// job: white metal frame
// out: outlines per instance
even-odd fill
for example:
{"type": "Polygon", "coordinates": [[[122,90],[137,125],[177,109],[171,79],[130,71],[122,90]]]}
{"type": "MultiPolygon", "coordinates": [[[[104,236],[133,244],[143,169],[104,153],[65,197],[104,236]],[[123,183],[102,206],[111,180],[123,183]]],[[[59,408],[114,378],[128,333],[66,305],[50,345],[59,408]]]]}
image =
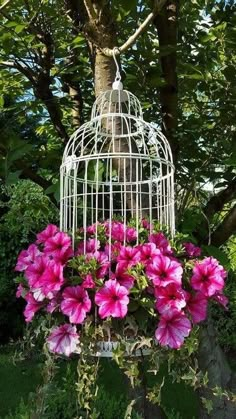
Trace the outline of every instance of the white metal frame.
{"type": "MultiPolygon", "coordinates": [[[[174,167],[170,145],[161,131],[154,125],[144,121],[140,102],[133,94],[123,89],[118,72],[116,80],[113,84],[113,89],[102,93],[96,100],[92,109],[91,120],[80,127],[71,137],[65,149],[60,170],[60,228],[64,231],[70,232],[74,238],[78,229],[83,226],[84,236],[84,250],[87,237],[86,232],[88,225],[107,220],[111,229],[112,218],[116,215],[120,215],[125,227],[130,218],[135,219],[137,227],[142,218],[148,218],[151,226],[152,219],[157,219],[161,227],[165,227],[173,236],[175,228],[174,197],[174,167]]],[[[96,227],[95,236],[98,232],[96,227]]],[[[111,236],[109,241],[111,245],[111,236]]]]}

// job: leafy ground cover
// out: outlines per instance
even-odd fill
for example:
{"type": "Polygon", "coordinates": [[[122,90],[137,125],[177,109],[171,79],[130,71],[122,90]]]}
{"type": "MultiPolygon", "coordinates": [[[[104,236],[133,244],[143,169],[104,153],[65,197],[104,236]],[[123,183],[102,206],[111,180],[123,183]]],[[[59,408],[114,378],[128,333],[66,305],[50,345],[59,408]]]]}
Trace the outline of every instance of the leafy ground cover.
{"type": "Polygon", "coordinates": [[[5,352],[0,349],[0,419],[4,418],[10,411],[14,411],[22,399],[27,401],[30,393],[36,390],[37,386],[41,383],[41,373],[40,375],[41,365],[33,360],[26,360],[14,363],[13,360],[13,353],[5,352]]]}
{"type": "MultiPolygon", "coordinates": [[[[19,419],[24,417],[28,419],[28,416],[20,413],[22,409],[27,411],[27,402],[31,393],[36,391],[39,386],[42,382],[42,364],[37,360],[33,359],[29,359],[22,361],[13,362],[13,353],[2,350],[0,352],[0,419],[10,418],[19,419]]],[[[118,413],[120,416],[125,410],[127,403],[127,385],[122,374],[116,365],[112,360],[102,360],[102,372],[99,379],[99,383],[100,389],[97,397],[96,408],[101,414],[101,419],[115,419],[118,413]]],[[[198,417],[198,409],[197,398],[191,388],[183,384],[172,384],[164,367],[156,378],[160,383],[165,375],[165,383],[163,387],[162,398],[164,409],[167,414],[167,418],[192,419],[198,417]]],[[[49,390],[50,405],[44,418],[58,418],[65,419],[65,414],[61,413],[60,407],[58,401],[61,400],[61,404],[67,406],[73,406],[73,400],[67,400],[73,386],[76,369],[76,359],[69,362],[71,372],[68,376],[68,362],[60,360],[58,371],[55,378],[55,381],[49,390]],[[65,380],[61,379],[65,376],[65,380]]]]}

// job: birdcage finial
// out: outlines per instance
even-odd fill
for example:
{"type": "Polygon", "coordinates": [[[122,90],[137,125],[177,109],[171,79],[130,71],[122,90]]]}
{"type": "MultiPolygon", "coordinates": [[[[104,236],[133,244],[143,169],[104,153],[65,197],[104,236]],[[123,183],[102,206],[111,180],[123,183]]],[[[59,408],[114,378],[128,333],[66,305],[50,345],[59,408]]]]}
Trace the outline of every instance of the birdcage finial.
{"type": "Polygon", "coordinates": [[[121,77],[119,65],[116,58],[117,53],[116,55],[117,50],[119,53],[119,49],[118,47],[114,47],[113,50],[113,57],[116,67],[116,73],[115,80],[112,85],[112,89],[115,90],[123,90],[123,85],[121,81],[121,77]]]}

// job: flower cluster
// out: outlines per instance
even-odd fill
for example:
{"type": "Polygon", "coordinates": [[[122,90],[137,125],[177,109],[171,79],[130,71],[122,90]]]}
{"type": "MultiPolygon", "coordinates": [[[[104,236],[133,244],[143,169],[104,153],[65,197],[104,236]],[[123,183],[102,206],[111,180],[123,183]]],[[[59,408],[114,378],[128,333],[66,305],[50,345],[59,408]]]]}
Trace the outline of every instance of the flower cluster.
{"type": "Polygon", "coordinates": [[[206,319],[209,298],[215,300],[226,307],[228,298],[223,294],[226,272],[216,259],[209,257],[200,259],[201,249],[190,242],[175,246],[155,224],[150,225],[147,220],[142,220],[138,230],[131,223],[126,228],[122,222],[115,220],[111,223],[107,222],[90,225],[85,232],[81,228],[73,251],[71,237],[51,224],[43,231],[37,235],[37,241],[19,254],[15,270],[24,273],[24,278],[18,286],[17,297],[22,297],[27,301],[24,313],[26,322],[30,322],[38,311],[48,312],[61,321],[61,315],[65,316],[65,324],[57,324],[48,338],[49,349],[54,352],[68,356],[75,351],[80,339],[80,326],[98,310],[100,321],[109,317],[123,319],[130,315],[134,316],[141,307],[156,324],[155,337],[160,345],[178,349],[181,346],[195,324],[206,319]]]}

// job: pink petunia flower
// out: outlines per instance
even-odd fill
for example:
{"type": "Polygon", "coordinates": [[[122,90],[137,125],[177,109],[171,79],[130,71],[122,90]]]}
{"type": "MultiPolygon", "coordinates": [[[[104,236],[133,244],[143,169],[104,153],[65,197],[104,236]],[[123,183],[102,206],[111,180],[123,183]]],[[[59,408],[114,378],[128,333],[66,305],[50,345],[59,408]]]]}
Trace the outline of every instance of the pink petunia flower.
{"type": "Polygon", "coordinates": [[[61,303],[61,310],[64,314],[68,316],[71,323],[81,324],[84,320],[87,312],[91,311],[91,301],[86,290],[81,286],[72,286],[64,289],[63,293],[62,295],[63,299],[61,303]]]}
{"type": "Polygon", "coordinates": [[[150,234],[148,238],[150,243],[155,243],[156,247],[160,250],[163,255],[172,255],[173,253],[169,242],[165,236],[162,232],[158,232],[160,233],[156,233],[150,234]]]}
{"type": "Polygon", "coordinates": [[[63,354],[69,357],[72,353],[76,351],[76,348],[79,343],[79,334],[77,333],[76,326],[73,326],[69,324],[65,324],[60,326],[53,329],[52,332],[48,338],[47,341],[49,348],[50,351],[54,353],[63,354]]]}
{"type": "Polygon", "coordinates": [[[113,221],[111,224],[111,230],[109,222],[107,222],[105,223],[106,231],[107,236],[110,236],[110,232],[112,240],[117,241],[123,242],[125,239],[125,228],[123,223],[117,221],[113,221]]]}
{"type": "Polygon", "coordinates": [[[110,258],[112,261],[116,261],[116,259],[120,252],[120,250],[122,246],[121,242],[118,242],[118,241],[113,244],[111,242],[111,245],[107,243],[105,246],[105,249],[104,249],[107,256],[109,256],[110,254],[111,258],[110,258]]]}
{"type": "MultiPolygon", "coordinates": [[[[42,289],[43,288],[32,289],[31,287],[31,291],[35,300],[38,302],[40,302],[44,301],[46,297],[42,289]]],[[[52,299],[53,295],[53,293],[51,296],[52,299]]]]}
{"type": "Polygon", "coordinates": [[[181,347],[184,341],[184,338],[188,336],[191,330],[191,323],[188,319],[183,312],[173,311],[167,311],[161,315],[159,323],[155,333],[155,337],[161,346],[169,346],[170,348],[177,349],[181,347]]]}
{"type": "Polygon", "coordinates": [[[154,243],[148,243],[141,245],[140,245],[136,247],[140,250],[141,254],[140,262],[144,265],[146,266],[147,265],[151,262],[152,262],[154,257],[160,255],[160,251],[156,246],[154,243]]]}
{"type": "Polygon", "coordinates": [[[46,297],[51,298],[52,293],[59,291],[64,283],[63,270],[63,266],[59,263],[55,263],[54,261],[50,261],[50,263],[47,267],[42,276],[40,281],[42,285],[42,289],[46,297]]]}
{"type": "Polygon", "coordinates": [[[46,256],[44,256],[40,255],[35,258],[34,263],[28,266],[25,273],[25,277],[26,277],[30,286],[30,287],[35,288],[41,287],[42,284],[41,281],[42,276],[51,260],[46,256]]]}
{"type": "Polygon", "coordinates": [[[95,288],[95,284],[96,285],[91,274],[87,274],[84,279],[81,285],[84,288],[91,289],[95,288]]]}
{"type": "Polygon", "coordinates": [[[17,271],[25,271],[29,265],[30,266],[35,261],[36,257],[40,255],[41,253],[37,246],[35,244],[31,244],[28,248],[29,249],[21,251],[18,257],[17,262],[15,269],[17,271]]]}
{"type": "Polygon", "coordinates": [[[128,246],[122,246],[120,250],[120,252],[117,258],[117,262],[126,264],[127,267],[131,267],[135,265],[141,261],[141,253],[139,249],[128,246]]]}
{"type": "Polygon", "coordinates": [[[71,245],[71,239],[66,233],[62,232],[57,232],[54,236],[50,238],[45,242],[44,253],[49,256],[53,257],[53,258],[56,262],[60,262],[63,264],[66,262],[73,253],[71,245]]]}
{"type": "Polygon", "coordinates": [[[76,254],[80,255],[84,254],[93,253],[98,250],[99,250],[100,246],[100,241],[95,239],[96,238],[90,238],[86,241],[85,246],[85,253],[84,250],[84,242],[79,243],[78,248],[76,254]]]}
{"type": "Polygon", "coordinates": [[[96,259],[98,264],[98,268],[96,272],[96,278],[99,279],[103,279],[107,273],[110,266],[110,261],[109,263],[108,257],[106,253],[101,251],[96,251],[95,253],[90,255],[96,259]]]}
{"type": "Polygon", "coordinates": [[[61,303],[61,294],[58,293],[55,297],[52,298],[48,304],[47,303],[46,310],[47,312],[52,314],[53,312],[58,311],[59,308],[61,303]]]}
{"type": "Polygon", "coordinates": [[[128,243],[132,243],[132,242],[136,241],[137,237],[137,232],[135,228],[133,227],[127,227],[125,231],[125,234],[126,240],[128,243]]]}
{"type": "Polygon", "coordinates": [[[196,324],[200,322],[205,320],[207,316],[207,307],[208,303],[207,299],[201,292],[197,292],[194,296],[188,293],[187,304],[187,309],[191,315],[193,324],[196,324]]]}
{"type": "Polygon", "coordinates": [[[148,229],[153,228],[153,227],[148,220],[144,218],[144,219],[141,220],[141,226],[146,229],[148,229]]]}
{"type": "Polygon", "coordinates": [[[156,308],[159,312],[161,314],[165,313],[167,311],[171,311],[175,310],[180,311],[186,306],[186,297],[185,292],[180,286],[175,283],[170,283],[165,287],[159,287],[155,289],[156,304],[155,305],[156,308]]]}
{"type": "Polygon", "coordinates": [[[210,297],[219,292],[223,289],[224,285],[224,280],[226,276],[226,273],[222,266],[219,264],[217,260],[211,257],[206,257],[203,261],[196,263],[193,269],[193,275],[190,282],[193,289],[201,292],[205,297],[210,297]]]}
{"type": "Polygon", "coordinates": [[[187,243],[183,243],[183,245],[188,256],[189,257],[191,258],[198,257],[200,256],[202,251],[200,247],[195,246],[194,244],[190,242],[185,242],[187,243]]]}
{"type": "Polygon", "coordinates": [[[128,295],[128,291],[125,287],[120,285],[116,280],[109,280],[105,282],[105,284],[95,295],[95,302],[99,307],[99,314],[102,319],[111,316],[115,318],[122,318],[126,316],[128,309],[129,298],[128,295]]]}
{"type": "Polygon", "coordinates": [[[31,322],[36,312],[37,312],[41,309],[42,305],[42,303],[35,300],[35,299],[32,294],[33,293],[28,293],[25,297],[27,304],[24,310],[25,321],[27,322],[31,322]]]}
{"type": "Polygon", "coordinates": [[[127,288],[128,289],[132,288],[134,284],[134,277],[131,275],[127,273],[127,267],[126,263],[118,263],[116,267],[116,272],[111,274],[111,279],[116,279],[119,284],[127,288]]]}
{"type": "Polygon", "coordinates": [[[53,237],[59,230],[57,226],[52,224],[49,224],[43,231],[37,234],[37,239],[36,243],[43,243],[43,244],[49,239],[53,237]]]}
{"type": "Polygon", "coordinates": [[[102,225],[100,222],[96,222],[98,223],[94,223],[94,224],[87,227],[86,232],[90,235],[94,235],[96,232],[96,228],[97,228],[102,225]]]}
{"type": "Polygon", "coordinates": [[[152,281],[155,286],[166,286],[170,283],[174,282],[178,285],[181,286],[181,281],[183,270],[181,264],[174,260],[173,260],[166,256],[160,255],[154,257],[153,262],[149,264],[146,269],[146,274],[152,281]]]}
{"type": "Polygon", "coordinates": [[[227,304],[228,306],[229,301],[228,297],[223,294],[224,293],[219,292],[212,296],[212,300],[213,299],[219,303],[221,305],[227,310],[228,309],[227,304]]]}
{"type": "Polygon", "coordinates": [[[27,292],[26,290],[21,283],[20,283],[17,288],[16,295],[17,298],[21,298],[20,297],[24,298],[24,296],[25,296],[27,292]]]}

